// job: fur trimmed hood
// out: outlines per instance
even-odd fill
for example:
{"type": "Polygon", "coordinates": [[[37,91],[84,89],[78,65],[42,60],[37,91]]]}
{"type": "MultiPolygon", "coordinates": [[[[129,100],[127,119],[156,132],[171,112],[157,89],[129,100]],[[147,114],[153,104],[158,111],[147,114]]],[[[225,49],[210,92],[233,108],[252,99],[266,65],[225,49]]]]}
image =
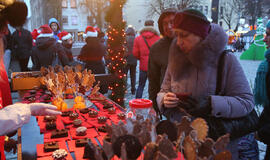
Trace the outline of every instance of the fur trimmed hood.
{"type": "Polygon", "coordinates": [[[142,28],[140,31],[140,35],[142,35],[146,37],[146,38],[151,37],[154,35],[158,35],[159,37],[159,33],[154,27],[149,26],[142,28]]]}
{"type": "Polygon", "coordinates": [[[211,24],[211,28],[210,32],[206,38],[197,46],[187,54],[183,53],[179,47],[177,45],[175,39],[172,45],[172,52],[170,56],[170,60],[172,65],[179,65],[179,60],[184,63],[190,63],[195,66],[199,68],[211,67],[211,65],[213,65],[212,67],[216,67],[217,65],[218,59],[225,48],[226,45],[228,40],[228,37],[223,28],[216,24],[211,24]]]}

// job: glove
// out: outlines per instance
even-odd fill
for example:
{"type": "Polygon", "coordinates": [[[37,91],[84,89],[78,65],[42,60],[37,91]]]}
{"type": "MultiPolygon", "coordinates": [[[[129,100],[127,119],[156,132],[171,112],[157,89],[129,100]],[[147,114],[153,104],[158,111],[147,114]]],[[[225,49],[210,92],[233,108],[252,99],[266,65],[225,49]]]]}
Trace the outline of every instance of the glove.
{"type": "Polygon", "coordinates": [[[180,107],[184,109],[191,115],[195,117],[203,117],[209,115],[211,112],[211,100],[210,96],[206,98],[198,100],[198,99],[193,98],[190,96],[189,96],[184,100],[180,100],[179,104],[179,108],[180,107]]]}
{"type": "Polygon", "coordinates": [[[17,141],[13,140],[14,139],[9,138],[8,141],[5,141],[4,148],[5,151],[7,152],[11,152],[13,149],[13,154],[15,154],[17,150],[17,141]]]}
{"type": "Polygon", "coordinates": [[[49,104],[39,103],[32,103],[30,104],[29,104],[32,117],[33,116],[37,116],[52,115],[61,115],[61,112],[60,111],[56,111],[57,107],[49,104]]]}

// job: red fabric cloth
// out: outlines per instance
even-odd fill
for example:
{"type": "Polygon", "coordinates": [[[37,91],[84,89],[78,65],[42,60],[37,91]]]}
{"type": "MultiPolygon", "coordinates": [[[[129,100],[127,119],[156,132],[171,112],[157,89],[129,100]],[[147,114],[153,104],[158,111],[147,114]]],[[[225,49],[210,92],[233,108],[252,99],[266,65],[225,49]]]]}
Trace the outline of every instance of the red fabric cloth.
{"type": "MultiPolygon", "coordinates": [[[[7,75],[5,69],[3,61],[3,58],[1,58],[0,63],[0,95],[0,109],[8,105],[12,104],[12,100],[11,95],[10,88],[7,75]]],[[[5,137],[4,136],[0,136],[0,148],[1,160],[5,160],[4,149],[4,141],[5,137]]]]}
{"type": "Polygon", "coordinates": [[[150,31],[143,31],[141,35],[135,38],[134,43],[133,50],[133,54],[138,60],[139,58],[140,64],[140,70],[145,71],[149,70],[148,69],[148,64],[149,50],[142,36],[144,36],[147,42],[150,47],[157,41],[161,38],[156,34],[150,31]]]}

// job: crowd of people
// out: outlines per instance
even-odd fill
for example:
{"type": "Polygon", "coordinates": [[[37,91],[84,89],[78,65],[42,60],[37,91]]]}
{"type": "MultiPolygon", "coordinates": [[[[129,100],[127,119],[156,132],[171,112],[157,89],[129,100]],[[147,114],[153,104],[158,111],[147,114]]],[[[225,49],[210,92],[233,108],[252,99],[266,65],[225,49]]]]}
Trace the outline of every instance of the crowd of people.
{"type": "MultiPolygon", "coordinates": [[[[234,55],[225,51],[229,38],[221,26],[211,23],[204,14],[197,10],[187,9],[180,11],[173,9],[165,9],[157,20],[159,31],[155,30],[153,20],[147,20],[137,36],[134,28],[130,25],[126,30],[126,51],[124,55],[127,62],[125,73],[130,72],[131,92],[137,99],[142,97],[147,78],[149,82],[148,96],[153,102],[153,107],[160,118],[164,116],[169,120],[179,122],[184,115],[195,117],[201,117],[207,120],[215,118],[226,119],[229,124],[224,130],[229,130],[232,138],[227,148],[232,154],[232,159],[248,159],[255,160],[259,159],[259,152],[256,138],[268,145],[270,141],[268,137],[270,130],[269,108],[270,80],[270,71],[269,67],[270,57],[270,20],[267,25],[266,35],[264,39],[268,49],[265,54],[266,60],[260,64],[256,77],[254,93],[251,91],[248,81],[238,60],[234,55]],[[256,104],[264,105],[264,110],[260,118],[255,131],[248,126],[255,124],[255,122],[246,121],[246,123],[241,123],[241,118],[250,116],[256,104]],[[139,61],[139,84],[136,90],[136,71],[137,61],[139,61]],[[245,128],[245,134],[241,135],[236,132],[245,128]],[[261,99],[254,99],[253,93],[261,99]]],[[[86,68],[91,70],[96,74],[106,73],[104,58],[106,54],[106,44],[103,39],[104,33],[91,26],[86,27],[84,37],[86,42],[77,58],[74,58],[71,50],[73,42],[73,38],[71,34],[65,31],[61,31],[58,21],[54,18],[50,19],[48,24],[42,25],[31,33],[22,27],[25,21],[27,13],[27,6],[22,2],[16,2],[7,6],[0,13],[0,29],[1,33],[0,50],[1,59],[0,76],[0,100],[1,104],[0,117],[0,136],[7,135],[29,121],[30,115],[62,114],[53,106],[39,103],[27,104],[12,104],[8,80],[6,72],[10,63],[14,59],[18,60],[21,71],[29,71],[27,66],[30,56],[33,62],[32,70],[39,70],[42,66],[47,67],[51,65],[75,65],[80,62],[84,63],[86,68]],[[6,24],[9,24],[17,30],[11,35],[6,24]],[[14,15],[19,15],[14,23],[14,15]]],[[[209,121],[210,132],[209,136],[214,139],[220,133],[220,129],[212,128],[209,121]]],[[[3,149],[4,137],[0,137],[0,159],[5,160],[3,149]]],[[[267,147],[265,159],[269,159],[270,147],[267,147]]]]}

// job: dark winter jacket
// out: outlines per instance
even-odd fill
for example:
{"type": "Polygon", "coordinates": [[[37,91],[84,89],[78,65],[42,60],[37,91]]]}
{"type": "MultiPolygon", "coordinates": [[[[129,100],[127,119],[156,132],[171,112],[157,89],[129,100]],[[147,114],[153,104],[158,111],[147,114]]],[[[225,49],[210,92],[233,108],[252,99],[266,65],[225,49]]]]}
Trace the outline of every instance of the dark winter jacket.
{"type": "Polygon", "coordinates": [[[61,65],[63,66],[68,65],[68,59],[65,54],[64,51],[63,47],[61,44],[57,43],[55,39],[53,38],[45,37],[41,37],[36,40],[36,45],[33,49],[33,55],[32,53],[33,59],[33,70],[40,70],[41,66],[48,67],[49,65],[53,65],[53,62],[57,56],[61,65]]]}
{"type": "Polygon", "coordinates": [[[79,56],[78,57],[79,60],[85,62],[85,66],[87,69],[91,69],[93,73],[98,74],[106,73],[105,72],[105,65],[102,59],[105,56],[106,52],[105,46],[100,42],[98,38],[94,37],[90,37],[86,39],[87,44],[82,48],[79,56]]]}
{"type": "Polygon", "coordinates": [[[148,68],[149,49],[143,38],[144,36],[150,48],[156,41],[157,41],[161,38],[160,37],[157,31],[152,27],[148,27],[150,26],[143,28],[140,32],[140,36],[136,37],[134,41],[133,54],[138,60],[139,58],[140,64],[140,70],[145,71],[149,70],[148,69],[148,68]]]}
{"type": "Polygon", "coordinates": [[[11,50],[12,48],[12,36],[9,30],[8,29],[8,34],[3,37],[4,46],[4,50],[8,49],[11,50]]]}
{"type": "Polygon", "coordinates": [[[270,133],[270,106],[268,105],[269,106],[264,106],[264,109],[261,115],[260,114],[259,125],[258,134],[260,141],[266,144],[267,145],[267,149],[265,157],[265,159],[269,159],[270,157],[270,135],[269,137],[270,133]]]}
{"type": "Polygon", "coordinates": [[[168,59],[169,51],[170,46],[173,39],[172,39],[168,37],[164,37],[158,41],[151,47],[149,56],[148,69],[148,73],[149,85],[148,89],[149,97],[153,102],[154,109],[156,106],[157,108],[156,99],[157,95],[160,90],[160,88],[164,78],[168,63],[168,59]]]}
{"type": "Polygon", "coordinates": [[[242,68],[239,62],[235,56],[231,54],[226,54],[224,58],[224,70],[222,74],[222,83],[221,92],[225,96],[215,95],[216,86],[217,68],[218,60],[226,45],[228,38],[225,32],[219,25],[211,24],[211,30],[206,38],[197,46],[187,54],[183,53],[174,40],[170,49],[168,66],[160,92],[158,93],[157,102],[160,108],[163,109],[163,102],[162,100],[166,92],[181,93],[191,93],[194,98],[205,98],[209,96],[211,97],[212,116],[221,117],[231,118],[244,116],[251,112],[254,106],[254,102],[250,87],[242,68]]]}
{"type": "Polygon", "coordinates": [[[30,57],[31,56],[32,44],[32,37],[31,33],[27,30],[22,28],[20,31],[16,30],[12,35],[11,39],[12,49],[12,53],[16,58],[21,59],[25,59],[30,57]]]}
{"type": "Polygon", "coordinates": [[[135,30],[132,28],[128,28],[126,32],[126,42],[127,40],[126,49],[126,56],[125,54],[126,58],[127,64],[132,65],[137,65],[137,59],[134,57],[133,52],[133,46],[135,38],[135,30]]]}
{"type": "Polygon", "coordinates": [[[68,60],[70,64],[73,60],[73,55],[71,50],[72,46],[64,45],[66,44],[62,43],[65,55],[68,59],[68,60]]]}

